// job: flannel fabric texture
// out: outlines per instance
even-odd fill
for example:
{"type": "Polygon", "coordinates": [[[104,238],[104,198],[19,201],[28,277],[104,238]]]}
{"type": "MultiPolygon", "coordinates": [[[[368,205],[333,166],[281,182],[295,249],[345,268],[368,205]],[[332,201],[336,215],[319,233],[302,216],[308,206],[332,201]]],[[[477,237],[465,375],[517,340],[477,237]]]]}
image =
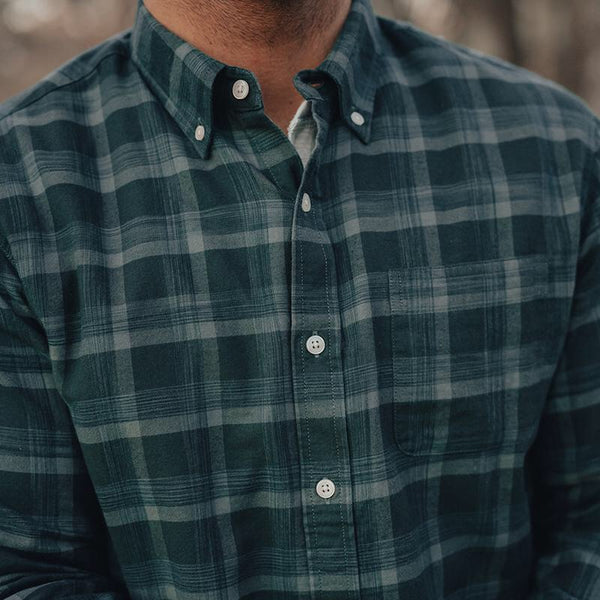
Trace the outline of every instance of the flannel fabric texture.
{"type": "Polygon", "coordinates": [[[287,135],[264,112],[259,83],[251,71],[216,61],[169,31],[139,2],[135,25],[82,54],[0,106],[0,598],[103,600],[598,600],[600,592],[600,126],[590,108],[567,90],[525,70],[374,14],[368,0],[355,0],[332,50],[319,67],[298,72],[293,83],[310,106],[316,127],[315,148],[305,167],[287,135]],[[248,82],[248,96],[233,96],[235,81],[248,82]]]}

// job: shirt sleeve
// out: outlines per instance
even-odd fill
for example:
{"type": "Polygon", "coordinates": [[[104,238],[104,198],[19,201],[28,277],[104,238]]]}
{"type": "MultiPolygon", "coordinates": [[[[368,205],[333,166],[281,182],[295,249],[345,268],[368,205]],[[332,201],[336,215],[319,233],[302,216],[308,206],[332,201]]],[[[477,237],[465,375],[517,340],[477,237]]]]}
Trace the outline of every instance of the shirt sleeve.
{"type": "MultiPolygon", "coordinates": [[[[587,173],[586,198],[581,214],[578,262],[568,330],[560,359],[553,377],[537,436],[528,458],[533,486],[531,514],[536,562],[530,600],[591,600],[600,598],[600,157],[597,149],[587,173]]],[[[599,136],[596,128],[596,143],[599,136]]]]}
{"type": "Polygon", "coordinates": [[[106,527],[72,426],[69,412],[54,383],[45,331],[24,295],[22,284],[6,247],[0,242],[0,379],[0,599],[14,600],[77,599],[127,600],[129,596],[121,582],[109,576],[106,527]]]}

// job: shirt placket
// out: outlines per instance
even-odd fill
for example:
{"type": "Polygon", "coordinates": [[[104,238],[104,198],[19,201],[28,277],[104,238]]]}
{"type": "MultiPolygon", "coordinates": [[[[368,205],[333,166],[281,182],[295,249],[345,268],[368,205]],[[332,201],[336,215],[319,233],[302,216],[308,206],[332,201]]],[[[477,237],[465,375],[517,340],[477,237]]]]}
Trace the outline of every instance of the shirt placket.
{"type": "Polygon", "coordinates": [[[312,85],[297,78],[297,88],[307,100],[311,100],[317,131],[315,146],[305,169],[289,138],[265,114],[252,77],[250,87],[235,79],[249,76],[244,70],[230,69],[228,83],[236,100],[234,116],[247,133],[247,139],[258,159],[270,173],[270,179],[286,195],[294,195],[294,208],[291,226],[290,305],[291,374],[298,447],[304,534],[307,554],[308,582],[312,600],[356,600],[360,598],[357,549],[352,507],[353,499],[342,359],[342,339],[336,267],[332,242],[322,215],[321,203],[327,201],[326,190],[320,189],[319,162],[328,132],[331,106],[312,85]],[[281,155],[294,156],[288,163],[263,160],[262,152],[274,152],[273,137],[281,139],[281,155]]]}
{"type": "Polygon", "coordinates": [[[317,137],[315,147],[303,173],[297,193],[292,227],[291,304],[291,354],[295,412],[298,436],[302,487],[303,515],[311,588],[316,599],[329,600],[336,598],[354,600],[360,597],[357,552],[352,509],[353,499],[342,362],[342,338],[335,256],[331,239],[322,215],[321,203],[327,201],[326,190],[320,188],[318,176],[319,161],[328,130],[327,104],[317,101],[313,105],[313,114],[317,124],[317,137]]]}

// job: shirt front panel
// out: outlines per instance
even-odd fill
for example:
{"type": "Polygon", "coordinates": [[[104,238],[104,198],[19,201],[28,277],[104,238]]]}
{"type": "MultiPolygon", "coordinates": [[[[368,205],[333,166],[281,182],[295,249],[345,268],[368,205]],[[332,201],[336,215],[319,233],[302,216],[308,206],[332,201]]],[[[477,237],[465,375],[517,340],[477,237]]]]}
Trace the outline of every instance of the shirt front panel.
{"type": "Polygon", "coordinates": [[[156,92],[130,59],[128,33],[89,70],[82,59],[77,76],[2,121],[2,136],[22,161],[10,154],[3,164],[19,164],[3,197],[1,226],[27,293],[47,335],[53,377],[49,393],[68,410],[121,573],[133,598],[278,598],[310,600],[409,598],[517,598],[526,593],[532,556],[524,458],[534,438],[564,336],[575,275],[578,216],[591,125],[572,98],[518,72],[459,53],[387,23],[378,36],[414,44],[412,55],[383,45],[373,112],[354,106],[364,125],[350,125],[343,88],[329,79],[321,89],[297,83],[312,110],[306,129],[294,127],[288,137],[265,116],[253,77],[242,69],[215,73],[215,123],[156,92]],[[249,83],[250,95],[238,102],[231,90],[240,77],[249,83]],[[301,209],[304,193],[311,197],[310,211],[301,209]],[[206,138],[194,138],[201,123],[206,138]]]}

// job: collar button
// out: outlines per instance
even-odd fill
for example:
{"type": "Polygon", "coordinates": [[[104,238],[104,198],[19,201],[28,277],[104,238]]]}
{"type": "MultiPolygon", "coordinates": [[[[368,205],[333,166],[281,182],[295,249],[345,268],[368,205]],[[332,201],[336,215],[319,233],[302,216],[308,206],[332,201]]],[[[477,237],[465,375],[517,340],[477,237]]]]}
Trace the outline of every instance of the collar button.
{"type": "Polygon", "coordinates": [[[249,92],[249,84],[244,80],[241,79],[234,82],[232,89],[233,96],[237,99],[240,100],[244,99],[248,96],[249,92]]]}
{"type": "Polygon", "coordinates": [[[359,126],[362,126],[365,122],[365,120],[362,114],[358,112],[355,111],[351,113],[351,119],[353,123],[359,126]]]}
{"type": "Polygon", "coordinates": [[[205,136],[205,128],[203,125],[199,125],[196,127],[195,134],[195,139],[199,141],[203,140],[205,136]]]}

